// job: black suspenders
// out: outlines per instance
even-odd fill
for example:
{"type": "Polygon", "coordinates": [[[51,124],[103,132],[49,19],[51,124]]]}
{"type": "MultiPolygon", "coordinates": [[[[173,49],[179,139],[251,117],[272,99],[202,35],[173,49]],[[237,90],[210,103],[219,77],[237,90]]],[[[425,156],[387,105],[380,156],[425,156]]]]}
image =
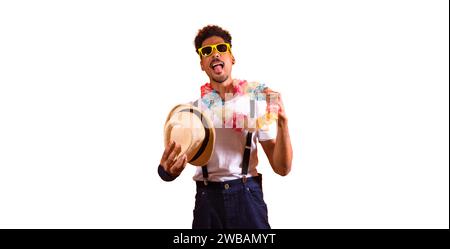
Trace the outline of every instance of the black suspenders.
{"type": "MultiPolygon", "coordinates": [[[[253,133],[249,131],[247,134],[243,156],[242,165],[242,169],[241,173],[243,181],[246,182],[247,178],[246,177],[248,173],[248,169],[249,165],[251,148],[252,137],[253,133]]],[[[208,181],[208,174],[207,165],[201,167],[202,169],[202,173],[204,180],[204,184],[207,185],[208,181]]],[[[255,113],[255,100],[251,98],[250,103],[250,117],[254,119],[255,113]]],[[[198,107],[198,100],[194,102],[194,105],[198,107]]]]}
{"type": "MultiPolygon", "coordinates": [[[[249,163],[250,157],[251,147],[252,135],[253,133],[252,132],[248,132],[246,139],[246,143],[243,156],[242,167],[241,175],[242,175],[244,183],[246,180],[246,176],[248,172],[249,163]]],[[[205,185],[207,185],[208,177],[207,165],[201,167],[205,185]]]]}

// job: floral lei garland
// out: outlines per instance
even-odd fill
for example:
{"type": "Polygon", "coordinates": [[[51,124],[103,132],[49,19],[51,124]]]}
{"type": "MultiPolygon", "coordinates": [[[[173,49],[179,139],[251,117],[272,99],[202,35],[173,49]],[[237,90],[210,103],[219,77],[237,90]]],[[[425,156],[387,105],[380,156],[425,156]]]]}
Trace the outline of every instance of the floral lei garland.
{"type": "MultiPolygon", "coordinates": [[[[228,108],[223,110],[223,102],[217,91],[213,89],[210,83],[205,83],[201,88],[201,102],[216,115],[220,116],[223,111],[225,111],[225,117],[222,124],[229,124],[236,131],[240,132],[244,129],[249,130],[255,130],[247,127],[243,128],[242,121],[245,120],[249,120],[247,115],[228,108]]],[[[257,101],[266,101],[266,95],[263,90],[266,88],[265,84],[260,84],[256,82],[249,83],[245,81],[240,81],[233,87],[233,96],[239,96],[248,95],[250,99],[257,101]]],[[[269,125],[277,119],[277,114],[272,102],[267,106],[265,114],[256,118],[256,128],[258,129],[267,130],[269,125]]]]}

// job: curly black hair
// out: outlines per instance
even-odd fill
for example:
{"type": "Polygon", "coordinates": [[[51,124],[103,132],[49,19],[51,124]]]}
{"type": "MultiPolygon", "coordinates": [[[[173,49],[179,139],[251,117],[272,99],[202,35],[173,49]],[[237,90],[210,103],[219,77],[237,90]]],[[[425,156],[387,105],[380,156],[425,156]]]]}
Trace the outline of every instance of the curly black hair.
{"type": "Polygon", "coordinates": [[[194,51],[198,54],[197,50],[202,46],[203,41],[210,37],[215,36],[221,37],[225,42],[230,44],[230,48],[231,46],[231,42],[232,38],[229,32],[216,25],[207,25],[198,31],[197,36],[196,36],[194,41],[196,50],[194,51]]]}

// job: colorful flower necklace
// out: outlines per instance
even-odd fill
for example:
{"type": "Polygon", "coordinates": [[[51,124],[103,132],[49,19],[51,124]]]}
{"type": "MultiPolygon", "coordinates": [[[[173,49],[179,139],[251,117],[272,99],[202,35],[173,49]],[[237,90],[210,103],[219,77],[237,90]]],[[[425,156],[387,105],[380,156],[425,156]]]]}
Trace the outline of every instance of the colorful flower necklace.
{"type": "MultiPolygon", "coordinates": [[[[247,127],[243,124],[243,120],[249,120],[246,114],[233,110],[228,107],[224,106],[224,102],[217,91],[213,89],[210,83],[207,83],[201,86],[201,103],[205,106],[217,116],[219,117],[223,114],[226,116],[222,116],[225,127],[232,127],[235,131],[241,132],[244,130],[255,130],[247,127]]],[[[239,81],[234,83],[233,92],[232,96],[240,96],[247,95],[251,100],[260,101],[266,101],[266,96],[263,91],[266,87],[265,84],[260,84],[256,82],[239,81]]],[[[269,125],[277,119],[277,114],[271,110],[274,110],[273,106],[267,105],[266,113],[256,118],[256,128],[258,129],[267,130],[269,125]]]]}

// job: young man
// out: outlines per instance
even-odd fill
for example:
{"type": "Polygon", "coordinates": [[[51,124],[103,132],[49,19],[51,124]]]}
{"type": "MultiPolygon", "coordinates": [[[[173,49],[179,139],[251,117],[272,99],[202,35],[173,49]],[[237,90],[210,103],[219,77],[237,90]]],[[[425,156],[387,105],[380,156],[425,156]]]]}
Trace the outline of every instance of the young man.
{"type": "MultiPolygon", "coordinates": [[[[249,228],[266,229],[270,228],[267,213],[267,207],[263,199],[261,175],[257,172],[256,167],[258,163],[257,152],[257,141],[261,144],[275,173],[284,176],[291,171],[292,151],[288,128],[288,122],[280,95],[267,88],[260,88],[260,93],[276,96],[276,111],[277,121],[265,124],[260,123],[253,129],[242,129],[236,126],[236,116],[242,116],[247,117],[255,115],[255,108],[247,107],[252,103],[242,89],[249,89],[249,83],[232,78],[231,74],[235,59],[231,50],[231,36],[229,32],[217,26],[206,26],[199,31],[195,39],[196,52],[200,55],[200,67],[207,74],[210,82],[201,87],[201,98],[195,102],[198,107],[206,111],[215,120],[214,124],[216,135],[214,150],[207,166],[199,167],[193,178],[197,184],[196,202],[194,211],[193,228],[221,228],[230,229],[249,228]],[[216,110],[223,110],[231,105],[231,110],[221,112],[216,110]]],[[[178,155],[182,149],[179,144],[171,141],[166,147],[161,159],[158,171],[162,179],[170,181],[179,176],[187,164],[186,155],[178,155]]],[[[257,116],[261,111],[266,112],[266,107],[256,109],[257,116]]],[[[257,88],[262,85],[253,85],[257,88]]]]}

